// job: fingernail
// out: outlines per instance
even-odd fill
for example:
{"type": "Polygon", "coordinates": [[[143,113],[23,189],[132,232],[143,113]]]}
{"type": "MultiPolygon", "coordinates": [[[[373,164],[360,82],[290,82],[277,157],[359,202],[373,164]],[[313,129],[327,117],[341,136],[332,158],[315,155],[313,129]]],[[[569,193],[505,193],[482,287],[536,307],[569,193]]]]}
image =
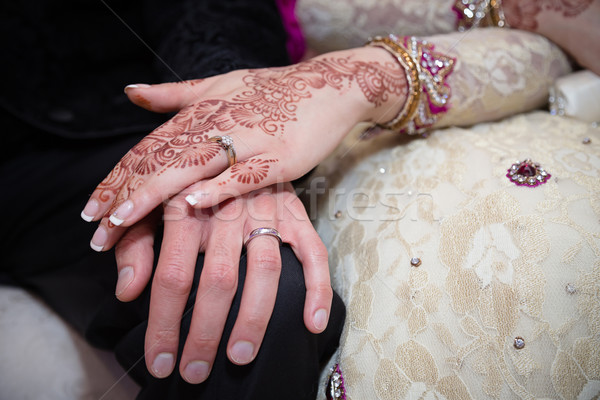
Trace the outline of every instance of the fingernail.
{"type": "Polygon", "coordinates": [[[184,371],[184,379],[188,382],[193,384],[197,384],[203,382],[208,378],[209,372],[209,363],[202,361],[194,361],[189,363],[186,367],[184,371]]]}
{"type": "Polygon", "coordinates": [[[90,223],[98,212],[99,208],[99,204],[97,200],[92,198],[88,202],[81,213],[81,218],[85,221],[90,223]]]}
{"type": "Polygon", "coordinates": [[[327,327],[328,317],[327,311],[324,309],[320,309],[315,312],[314,317],[314,325],[317,330],[322,331],[327,327]]]}
{"type": "Polygon", "coordinates": [[[140,83],[138,84],[131,84],[127,85],[124,89],[124,91],[126,94],[128,89],[133,89],[146,88],[151,87],[151,85],[140,83]]]}
{"type": "Polygon", "coordinates": [[[113,224],[117,226],[121,225],[124,221],[133,211],[134,205],[132,201],[128,200],[119,206],[117,210],[108,218],[113,224]]]}
{"type": "Polygon", "coordinates": [[[117,283],[115,293],[117,297],[119,296],[126,290],[133,280],[134,276],[134,271],[132,266],[126,266],[119,271],[117,283]]]}
{"type": "Polygon", "coordinates": [[[159,353],[155,359],[152,365],[152,371],[156,378],[164,378],[170,375],[174,366],[174,358],[173,354],[169,353],[159,353]]]}
{"type": "Polygon", "coordinates": [[[231,357],[236,363],[241,364],[246,364],[250,363],[253,359],[254,348],[253,344],[247,341],[238,341],[233,345],[231,352],[231,357]]]}
{"type": "Polygon", "coordinates": [[[100,253],[103,249],[108,237],[106,229],[104,227],[100,226],[101,227],[98,227],[93,236],[90,243],[90,247],[94,250],[100,253]]]}
{"type": "Polygon", "coordinates": [[[198,203],[199,199],[208,195],[208,193],[198,192],[200,193],[194,193],[189,195],[185,197],[185,200],[192,206],[196,205],[198,203]]]}

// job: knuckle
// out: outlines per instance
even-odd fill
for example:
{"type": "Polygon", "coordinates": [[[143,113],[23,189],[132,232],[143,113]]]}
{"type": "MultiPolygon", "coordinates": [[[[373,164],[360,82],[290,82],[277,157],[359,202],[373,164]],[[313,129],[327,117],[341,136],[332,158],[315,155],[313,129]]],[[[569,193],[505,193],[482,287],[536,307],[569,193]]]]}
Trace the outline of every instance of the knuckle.
{"type": "Polygon", "coordinates": [[[159,272],[157,272],[155,279],[157,284],[163,289],[176,295],[187,295],[191,289],[192,283],[192,276],[186,269],[176,264],[171,264],[159,272]]]}
{"type": "Polygon", "coordinates": [[[255,312],[247,315],[241,321],[244,329],[246,329],[255,334],[265,331],[270,318],[269,314],[255,312]]]}
{"type": "Polygon", "coordinates": [[[317,286],[313,289],[316,294],[319,298],[323,298],[330,299],[333,297],[333,290],[330,284],[328,283],[323,283],[325,282],[315,285],[317,286]]]}
{"type": "Polygon", "coordinates": [[[231,293],[237,289],[237,275],[236,270],[232,264],[224,260],[217,259],[211,262],[210,266],[203,272],[202,277],[207,287],[224,292],[231,293]]]}
{"type": "Polygon", "coordinates": [[[194,350],[198,351],[202,351],[215,352],[218,347],[220,342],[220,338],[210,335],[206,332],[190,332],[187,339],[187,344],[191,346],[194,350]]]}
{"type": "Polygon", "coordinates": [[[281,270],[281,261],[279,253],[272,250],[263,250],[258,254],[254,257],[254,261],[255,265],[259,272],[262,272],[266,274],[272,274],[276,273],[279,274],[281,270]]]}
{"type": "Polygon", "coordinates": [[[312,262],[317,265],[328,265],[328,251],[324,244],[320,240],[311,247],[311,251],[309,256],[312,262]]]}
{"type": "Polygon", "coordinates": [[[276,209],[276,201],[272,194],[268,193],[261,193],[256,195],[253,201],[253,205],[257,211],[264,212],[268,212],[276,209]]]}
{"type": "Polygon", "coordinates": [[[163,328],[159,327],[156,331],[154,331],[152,335],[149,339],[150,339],[150,345],[154,346],[175,345],[178,341],[179,333],[177,329],[173,328],[169,329],[167,328],[163,328]]]}

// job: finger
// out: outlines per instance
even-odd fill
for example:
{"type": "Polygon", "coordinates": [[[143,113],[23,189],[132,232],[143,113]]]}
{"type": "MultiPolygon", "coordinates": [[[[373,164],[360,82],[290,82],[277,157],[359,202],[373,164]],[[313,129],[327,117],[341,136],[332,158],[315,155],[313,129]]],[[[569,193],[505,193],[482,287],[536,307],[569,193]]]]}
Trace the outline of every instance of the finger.
{"type": "Polygon", "coordinates": [[[265,187],[275,183],[288,180],[283,171],[278,158],[272,155],[266,154],[261,154],[236,163],[218,176],[202,183],[201,187],[186,197],[186,201],[196,208],[203,208],[210,207],[226,199],[248,193],[251,191],[265,187]]]}
{"type": "Polygon", "coordinates": [[[110,221],[117,226],[131,226],[145,216],[152,210],[171,195],[178,193],[193,183],[216,175],[225,169],[227,165],[227,158],[225,152],[219,143],[209,141],[191,144],[183,151],[172,156],[158,153],[154,153],[146,157],[161,157],[161,161],[168,159],[164,166],[155,173],[144,177],[139,180],[131,178],[121,190],[119,197],[127,198],[110,216],[110,221]]]}
{"type": "Polygon", "coordinates": [[[306,289],[307,289],[304,310],[304,320],[306,328],[313,333],[321,333],[326,329],[329,318],[333,295],[330,279],[328,261],[328,256],[326,248],[312,226],[300,228],[294,231],[282,230],[282,235],[285,235],[286,239],[303,267],[306,289]]]}
{"type": "Polygon", "coordinates": [[[126,302],[131,301],[138,297],[149,281],[152,272],[154,259],[154,239],[158,217],[158,213],[153,213],[129,229],[117,244],[115,250],[115,254],[117,263],[118,277],[115,292],[116,297],[120,300],[126,302]]]}
{"type": "Polygon", "coordinates": [[[294,195],[289,194],[284,200],[283,209],[285,224],[280,224],[282,234],[291,247],[303,267],[306,288],[307,290],[304,311],[304,319],[307,329],[313,333],[320,333],[326,329],[329,318],[333,295],[330,278],[327,249],[313,226],[300,199],[294,195]]]}
{"type": "Polygon", "coordinates": [[[259,350],[275,305],[276,298],[281,269],[281,259],[278,240],[272,236],[262,235],[254,238],[247,245],[247,272],[243,290],[240,309],[228,343],[228,358],[235,364],[244,365],[253,361],[259,350]]]}
{"type": "Polygon", "coordinates": [[[126,86],[124,90],[130,101],[139,106],[150,111],[161,113],[176,111],[190,104],[201,96],[200,84],[204,81],[201,79],[192,80],[152,85],[142,84],[134,84],[126,86]]]}
{"type": "Polygon", "coordinates": [[[127,228],[115,226],[107,220],[106,223],[101,223],[98,227],[94,233],[90,242],[90,247],[94,250],[98,252],[108,251],[119,239],[122,235],[126,232],[127,228]]]}
{"type": "Polygon", "coordinates": [[[168,215],[166,211],[163,242],[161,247],[159,259],[152,283],[150,306],[145,342],[147,368],[156,378],[163,378],[171,374],[174,367],[177,353],[180,325],[189,294],[192,285],[196,260],[202,233],[202,225],[197,223],[193,218],[178,218],[168,215]]]}
{"type": "Polygon", "coordinates": [[[189,333],[184,348],[180,365],[180,371],[182,376],[187,382],[196,384],[206,380],[212,367],[236,290],[238,283],[239,259],[242,246],[243,221],[239,216],[243,207],[241,201],[234,200],[225,205],[221,211],[214,217],[219,218],[218,223],[212,224],[213,228],[209,237],[205,254],[203,270],[200,279],[189,333]]]}
{"type": "Polygon", "coordinates": [[[135,177],[139,178],[155,173],[166,163],[182,151],[185,147],[205,140],[208,136],[194,129],[197,118],[195,114],[196,109],[190,106],[183,109],[175,116],[148,135],[133,147],[115,166],[102,182],[95,189],[81,214],[82,219],[88,222],[100,220],[112,206],[118,195],[123,193],[122,189],[128,181],[135,177]],[[185,137],[187,143],[171,143],[184,132],[189,133],[185,137]]]}

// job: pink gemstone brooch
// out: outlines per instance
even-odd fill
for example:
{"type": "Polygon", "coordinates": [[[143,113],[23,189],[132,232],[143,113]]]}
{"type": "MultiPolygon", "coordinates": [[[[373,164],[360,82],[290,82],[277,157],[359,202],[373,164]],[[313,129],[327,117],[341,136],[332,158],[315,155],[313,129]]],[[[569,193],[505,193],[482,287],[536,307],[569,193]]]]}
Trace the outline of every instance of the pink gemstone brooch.
{"type": "Polygon", "coordinates": [[[545,183],[552,176],[542,168],[539,163],[534,162],[529,159],[527,159],[521,162],[515,162],[508,170],[506,176],[517,185],[522,186],[535,187],[545,183]]]}

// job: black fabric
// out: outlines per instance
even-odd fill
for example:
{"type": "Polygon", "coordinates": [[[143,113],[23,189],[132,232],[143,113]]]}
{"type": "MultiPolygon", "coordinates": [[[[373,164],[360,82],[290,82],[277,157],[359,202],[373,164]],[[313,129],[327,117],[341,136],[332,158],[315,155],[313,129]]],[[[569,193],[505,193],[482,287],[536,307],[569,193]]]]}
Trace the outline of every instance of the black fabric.
{"type": "MultiPolygon", "coordinates": [[[[37,294],[95,346],[114,350],[121,364],[142,387],[138,399],[262,399],[279,398],[283,392],[286,399],[312,399],[316,396],[318,377],[321,365],[337,347],[346,313],[342,301],[335,295],[328,329],[321,335],[313,335],[304,327],[303,316],[305,289],[302,267],[289,247],[282,247],[281,252],[283,266],[275,309],[259,354],[253,363],[244,367],[235,366],[227,360],[225,353],[226,344],[239,308],[246,267],[245,255],[241,257],[239,285],[210,378],[203,384],[191,385],[184,382],[176,371],[169,379],[157,380],[147,372],[144,359],[144,340],[149,304],[149,289],[132,303],[121,303],[115,298],[116,268],[114,252],[96,253],[89,248],[89,240],[96,226],[80,219],[79,215],[89,192],[121,155],[141,138],[142,134],[99,140],[79,141],[47,135],[0,111],[0,125],[36,138],[29,143],[28,149],[0,165],[0,175],[4,188],[20,188],[0,195],[0,207],[8,212],[3,220],[7,225],[1,231],[0,252],[3,256],[0,272],[5,278],[0,280],[22,286],[37,294]]],[[[195,283],[186,309],[192,308],[203,261],[200,254],[195,272],[195,283]]],[[[191,313],[187,313],[182,320],[182,345],[189,328],[191,313]]],[[[157,255],[161,245],[158,239],[155,250],[157,255]]]]}
{"type": "MultiPolygon", "coordinates": [[[[0,67],[0,106],[28,123],[59,136],[77,138],[97,138],[151,130],[166,117],[149,113],[129,103],[122,91],[124,86],[131,83],[157,83],[210,76],[235,69],[283,65],[289,63],[285,45],[285,31],[273,0],[175,0],[169,1],[147,0],[129,1],[107,0],[39,0],[34,3],[21,0],[0,3],[0,48],[4,57],[0,67]]],[[[9,132],[2,132],[2,145],[19,146],[22,142],[9,132]]]]}
{"type": "MultiPolygon", "coordinates": [[[[238,69],[288,64],[283,27],[273,0],[176,0],[167,2],[155,0],[124,1],[110,0],[39,0],[34,3],[17,0],[0,4],[0,48],[4,57],[0,67],[0,143],[4,150],[0,165],[0,207],[4,211],[0,233],[0,282],[23,286],[36,293],[94,345],[115,350],[120,361],[143,387],[139,399],[225,399],[314,398],[320,363],[336,349],[346,310],[336,294],[327,332],[313,336],[303,325],[302,312],[305,290],[301,266],[288,247],[282,247],[283,271],[275,310],[259,355],[251,365],[239,368],[226,360],[223,341],[209,381],[200,385],[187,385],[176,373],[162,381],[151,377],[142,358],[150,292],[146,291],[134,302],[123,304],[115,299],[116,268],[114,252],[94,253],[88,246],[96,225],[83,222],[79,215],[91,192],[117,162],[139,140],[169,116],[151,114],[130,104],[121,89],[128,83],[150,83],[202,77],[238,69]]],[[[241,290],[237,292],[224,337],[228,337],[239,306],[241,290]]],[[[190,314],[182,322],[182,340],[186,336],[190,314]]],[[[196,267],[196,283],[202,268],[202,255],[196,267]]],[[[240,275],[245,273],[245,257],[241,257],[240,275]]]]}

